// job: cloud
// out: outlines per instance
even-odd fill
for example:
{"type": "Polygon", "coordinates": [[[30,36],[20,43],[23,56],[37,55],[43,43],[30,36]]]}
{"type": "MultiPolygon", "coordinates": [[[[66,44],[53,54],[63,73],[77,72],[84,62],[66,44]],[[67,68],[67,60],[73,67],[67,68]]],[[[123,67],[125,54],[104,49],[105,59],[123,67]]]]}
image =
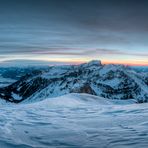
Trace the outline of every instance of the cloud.
{"type": "Polygon", "coordinates": [[[81,0],[77,1],[61,0],[63,1],[55,0],[34,0],[30,1],[28,0],[24,1],[14,0],[13,2],[6,0],[1,3],[0,8],[0,21],[1,19],[0,28],[0,54],[2,59],[11,57],[36,56],[36,58],[40,56],[53,55],[62,56],[63,59],[68,56],[77,58],[86,57],[92,58],[98,55],[101,56],[108,56],[117,55],[120,57],[128,58],[128,56],[135,58],[140,58],[142,59],[148,57],[147,49],[148,47],[148,32],[147,28],[148,24],[148,19],[146,19],[148,15],[148,11],[147,7],[148,1],[144,0],[139,1],[137,0],[126,0],[122,1],[116,0],[81,0]]]}
{"type": "Polygon", "coordinates": [[[148,52],[143,52],[145,53],[139,52],[135,52],[137,51],[131,52],[127,51],[129,50],[124,50],[110,49],[91,49],[93,50],[89,50],[84,53],[87,55],[95,54],[102,55],[111,55],[109,56],[114,55],[119,55],[117,56],[125,55],[130,56],[128,55],[132,56],[143,57],[148,57],[148,52]]]}

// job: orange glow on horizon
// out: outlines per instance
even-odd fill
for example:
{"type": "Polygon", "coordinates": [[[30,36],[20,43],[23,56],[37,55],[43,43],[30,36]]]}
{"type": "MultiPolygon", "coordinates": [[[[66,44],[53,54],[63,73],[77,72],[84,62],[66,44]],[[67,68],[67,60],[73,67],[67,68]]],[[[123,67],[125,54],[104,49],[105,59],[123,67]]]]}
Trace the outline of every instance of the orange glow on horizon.
{"type": "MultiPolygon", "coordinates": [[[[57,62],[61,63],[60,62],[64,64],[62,65],[78,65],[84,63],[86,63],[92,60],[99,60],[99,59],[85,58],[79,58],[73,59],[67,58],[61,59],[63,58],[56,58],[52,59],[46,58],[31,58],[29,59],[28,57],[28,60],[38,60],[42,61],[49,62],[50,65],[50,62],[57,62]]],[[[120,64],[130,66],[148,66],[148,61],[146,60],[147,61],[141,60],[132,60],[134,61],[126,60],[112,60],[100,59],[100,60],[102,64],[115,64],[119,65],[120,64]]],[[[0,63],[2,63],[5,61],[0,61],[0,63]]]]}
{"type": "Polygon", "coordinates": [[[114,61],[104,61],[101,63],[106,64],[120,64],[130,66],[148,66],[148,62],[140,61],[120,61],[122,62],[114,61]]]}

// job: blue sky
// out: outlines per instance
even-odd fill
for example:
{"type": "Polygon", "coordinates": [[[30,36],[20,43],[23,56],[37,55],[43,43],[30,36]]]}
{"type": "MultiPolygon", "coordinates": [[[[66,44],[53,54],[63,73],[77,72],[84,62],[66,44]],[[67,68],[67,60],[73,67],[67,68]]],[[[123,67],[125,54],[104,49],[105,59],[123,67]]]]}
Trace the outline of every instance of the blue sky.
{"type": "Polygon", "coordinates": [[[88,61],[94,59],[100,59],[105,63],[116,63],[133,64],[148,65],[148,18],[147,20],[148,12],[147,8],[148,4],[146,0],[95,0],[81,0],[77,1],[61,0],[20,0],[2,0],[0,6],[0,61],[17,59],[42,60],[68,62],[79,62],[88,61]]]}

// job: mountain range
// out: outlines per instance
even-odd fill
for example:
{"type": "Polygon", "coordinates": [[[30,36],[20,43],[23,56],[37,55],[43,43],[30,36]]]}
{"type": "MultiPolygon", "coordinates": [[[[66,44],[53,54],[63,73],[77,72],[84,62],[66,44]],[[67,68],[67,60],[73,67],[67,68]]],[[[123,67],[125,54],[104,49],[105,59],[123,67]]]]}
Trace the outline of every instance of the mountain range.
{"type": "Polygon", "coordinates": [[[102,97],[104,98],[121,100],[134,99],[139,103],[148,102],[148,77],[147,73],[142,73],[138,72],[127,66],[119,65],[115,65],[109,64],[107,65],[101,64],[101,61],[94,60],[87,63],[82,64],[78,65],[50,66],[48,68],[40,69],[34,69],[30,71],[23,76],[22,76],[17,80],[13,83],[5,87],[0,88],[0,98],[10,102],[16,103],[25,102],[30,102],[39,101],[48,98],[52,98],[60,96],[71,93],[85,93],[102,97]]]}

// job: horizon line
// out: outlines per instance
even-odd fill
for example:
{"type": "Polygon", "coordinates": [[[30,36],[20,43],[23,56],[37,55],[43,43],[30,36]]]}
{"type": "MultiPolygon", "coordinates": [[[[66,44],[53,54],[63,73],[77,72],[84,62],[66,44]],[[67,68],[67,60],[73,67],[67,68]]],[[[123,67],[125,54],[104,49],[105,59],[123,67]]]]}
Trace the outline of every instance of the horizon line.
{"type": "MultiPolygon", "coordinates": [[[[21,62],[26,61],[23,63],[26,64],[28,63],[24,63],[28,61],[28,62],[31,61],[29,62],[34,62],[35,65],[35,61],[38,62],[43,62],[40,64],[43,64],[45,62],[49,62],[50,65],[50,62],[54,64],[55,62],[58,66],[58,64],[63,64],[61,63],[68,65],[66,64],[73,65],[71,64],[76,64],[76,65],[89,62],[95,60],[101,61],[101,63],[106,65],[109,64],[121,65],[130,66],[148,66],[148,63],[147,62],[145,63],[146,62],[142,63],[143,62],[138,63],[137,61],[127,62],[128,61],[124,62],[120,61],[122,62],[113,61],[101,60],[96,59],[82,60],[78,59],[80,60],[59,60],[55,59],[57,60],[53,60],[37,59],[9,59],[11,60],[6,60],[0,61],[0,64],[3,64],[8,62],[10,65],[11,61],[12,63],[14,62],[18,63],[17,62],[23,61],[21,62]]],[[[48,65],[48,63],[45,64],[48,65]]],[[[19,62],[18,64],[20,64],[19,62]]]]}

